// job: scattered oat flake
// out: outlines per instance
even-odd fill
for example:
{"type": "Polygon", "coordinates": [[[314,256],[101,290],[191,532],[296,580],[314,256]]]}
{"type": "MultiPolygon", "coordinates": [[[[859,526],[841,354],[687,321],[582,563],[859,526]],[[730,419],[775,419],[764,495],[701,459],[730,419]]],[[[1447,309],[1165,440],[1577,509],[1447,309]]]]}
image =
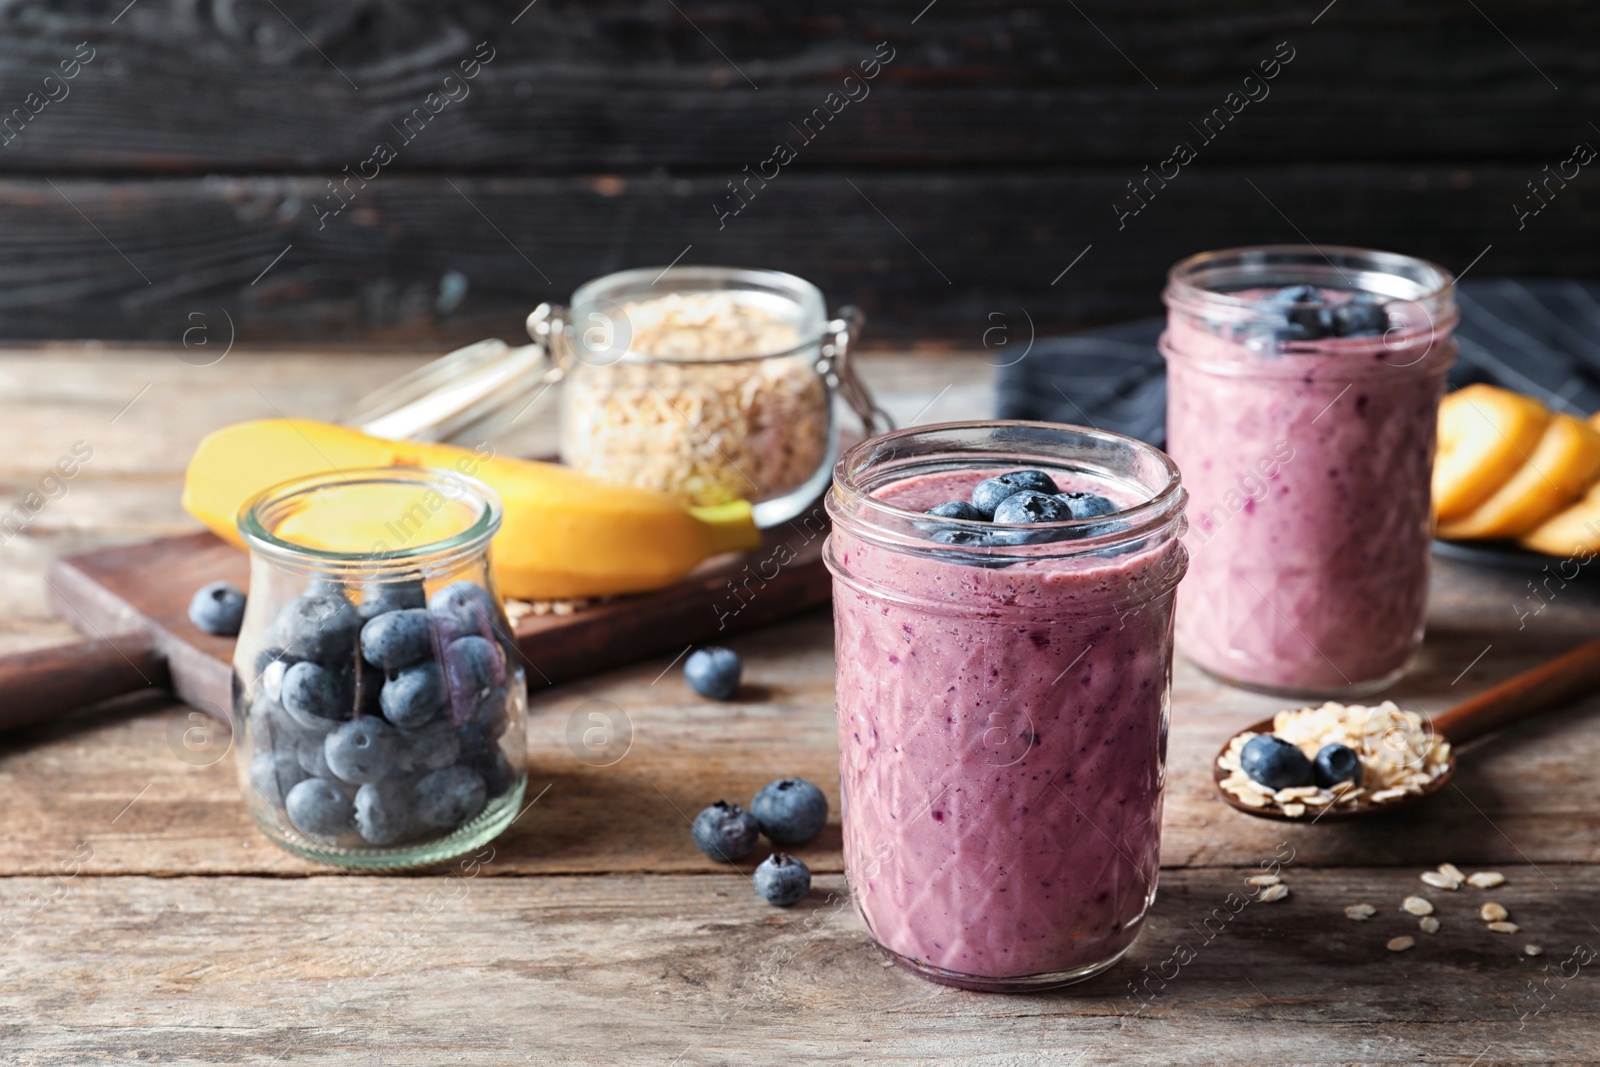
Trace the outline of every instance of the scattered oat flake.
{"type": "Polygon", "coordinates": [[[1263,888],[1256,899],[1262,902],[1277,902],[1289,896],[1289,886],[1280,883],[1263,888]]]}
{"type": "Polygon", "coordinates": [[[1509,913],[1505,907],[1495,902],[1485,902],[1479,909],[1480,918],[1487,922],[1494,922],[1508,919],[1509,913]]]}
{"type": "Polygon", "coordinates": [[[1515,923],[1507,921],[1495,921],[1487,923],[1487,928],[1492,931],[1499,933],[1510,934],[1518,932],[1519,928],[1515,923]]]}
{"type": "Polygon", "coordinates": [[[1412,948],[1415,944],[1415,939],[1408,935],[1393,938],[1387,942],[1387,949],[1392,952],[1401,952],[1412,948]]]}
{"type": "Polygon", "coordinates": [[[1447,862],[1439,865],[1438,871],[1447,877],[1452,879],[1458,883],[1466,881],[1466,875],[1457,867],[1453,864],[1447,862]]]}
{"type": "Polygon", "coordinates": [[[1532,957],[1542,955],[1543,951],[1542,947],[1536,944],[1526,944],[1523,950],[1526,955],[1532,957]]]}
{"type": "Polygon", "coordinates": [[[1425,898],[1413,895],[1405,898],[1401,905],[1402,910],[1417,916],[1423,916],[1432,914],[1434,910],[1433,904],[1425,898]]]}
{"type": "Polygon", "coordinates": [[[1440,928],[1440,921],[1431,914],[1420,919],[1419,926],[1424,933],[1433,934],[1438,932],[1440,928]]]}
{"type": "Polygon", "coordinates": [[[1247,879],[1246,884],[1255,887],[1266,887],[1279,884],[1281,880],[1280,876],[1269,874],[1255,875],[1247,879]]]}
{"type": "Polygon", "coordinates": [[[1350,919],[1359,921],[1368,919],[1376,914],[1376,908],[1370,904],[1358,903],[1344,908],[1345,915],[1350,919]]]}
{"type": "Polygon", "coordinates": [[[1428,871],[1421,874],[1420,879],[1425,883],[1436,888],[1451,890],[1457,890],[1461,884],[1459,880],[1438,872],[1428,871]]]}
{"type": "Polygon", "coordinates": [[[1468,883],[1479,888],[1491,888],[1501,885],[1506,881],[1504,875],[1498,872],[1484,871],[1474,873],[1466,879],[1468,883]]]}

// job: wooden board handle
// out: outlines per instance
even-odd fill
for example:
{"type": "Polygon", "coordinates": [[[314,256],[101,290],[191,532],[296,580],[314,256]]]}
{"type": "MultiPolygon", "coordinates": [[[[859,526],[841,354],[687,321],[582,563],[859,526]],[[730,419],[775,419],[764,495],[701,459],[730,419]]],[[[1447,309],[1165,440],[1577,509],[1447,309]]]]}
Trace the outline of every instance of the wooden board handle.
{"type": "Polygon", "coordinates": [[[101,640],[51,647],[0,657],[0,732],[38,723],[65,712],[146,687],[165,689],[171,684],[166,662],[146,639],[131,634],[113,641],[101,640]]]}
{"type": "Polygon", "coordinates": [[[1431,726],[1454,744],[1460,744],[1540,712],[1569,703],[1600,688],[1600,639],[1596,639],[1526,672],[1522,673],[1434,718],[1431,726]]]}

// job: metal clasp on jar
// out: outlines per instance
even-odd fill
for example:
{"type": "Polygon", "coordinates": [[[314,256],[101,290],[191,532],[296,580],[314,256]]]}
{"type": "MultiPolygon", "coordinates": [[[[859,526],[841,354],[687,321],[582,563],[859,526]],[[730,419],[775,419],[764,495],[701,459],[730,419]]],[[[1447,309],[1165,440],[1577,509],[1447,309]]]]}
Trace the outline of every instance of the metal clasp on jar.
{"type": "Polygon", "coordinates": [[[837,316],[828,323],[820,348],[818,369],[831,389],[843,398],[860,420],[867,435],[872,436],[895,428],[892,417],[878,405],[865,384],[856,372],[850,358],[854,343],[864,323],[864,313],[852,304],[839,309],[837,316]]]}

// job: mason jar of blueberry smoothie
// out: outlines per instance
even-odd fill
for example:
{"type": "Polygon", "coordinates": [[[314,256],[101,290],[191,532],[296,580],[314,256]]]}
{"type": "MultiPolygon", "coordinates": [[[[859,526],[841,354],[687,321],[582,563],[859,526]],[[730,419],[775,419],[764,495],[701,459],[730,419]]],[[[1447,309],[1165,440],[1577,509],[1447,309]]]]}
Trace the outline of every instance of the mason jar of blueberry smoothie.
{"type": "Polygon", "coordinates": [[[1349,248],[1272,246],[1203,253],[1172,267],[1164,297],[1170,312],[1160,346],[1168,366],[1168,449],[1182,469],[1192,500],[1188,545],[1192,567],[1177,600],[1178,645],[1197,665],[1228,682],[1268,691],[1310,696],[1352,696],[1378,691],[1397,679],[1422,641],[1432,527],[1430,487],[1438,405],[1457,347],[1451,335],[1457,320],[1453,278],[1439,266],[1402,255],[1349,248]]]}
{"type": "Polygon", "coordinates": [[[472,850],[496,836],[515,818],[525,787],[525,671],[489,569],[489,543],[501,523],[501,502],[482,482],[445,469],[387,468],[316,475],[272,487],[244,506],[238,524],[252,557],[249,596],[234,660],[234,726],[244,798],[261,829],[280,846],[305,857],[347,867],[401,867],[440,861],[472,850]]]}
{"type": "Polygon", "coordinates": [[[1119,435],[1065,425],[995,421],[921,427],[870,438],[841,457],[826,504],[834,524],[824,555],[833,576],[844,855],[852,897],[871,935],[895,962],[933,981],[998,992],[1045,988],[1085,979],[1116,962],[1136,938],[1156,889],[1172,655],[1173,590],[1185,571],[1183,490],[1175,464],[1156,448],[1119,435]]]}

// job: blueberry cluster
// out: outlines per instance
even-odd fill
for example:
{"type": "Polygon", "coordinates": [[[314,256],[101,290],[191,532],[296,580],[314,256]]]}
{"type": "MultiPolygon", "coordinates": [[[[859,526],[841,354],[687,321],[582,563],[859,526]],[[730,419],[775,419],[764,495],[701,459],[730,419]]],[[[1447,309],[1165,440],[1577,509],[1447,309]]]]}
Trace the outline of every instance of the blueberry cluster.
{"type": "Polygon", "coordinates": [[[1329,304],[1319,288],[1301,285],[1280,289],[1269,297],[1269,303],[1281,308],[1284,322],[1273,330],[1273,338],[1281,343],[1337,338],[1380,337],[1389,329],[1388,313],[1376,296],[1367,292],[1357,292],[1346,302],[1329,304]]]}
{"type": "Polygon", "coordinates": [[[1314,784],[1326,789],[1346,780],[1358,786],[1362,778],[1362,767],[1359,756],[1345,744],[1331,743],[1321,748],[1314,760],[1308,759],[1296,745],[1274,735],[1260,735],[1249,739],[1240,752],[1240,768],[1253,780],[1273,790],[1300,787],[1314,784]]]}
{"type": "MultiPolygon", "coordinates": [[[[748,811],[720,800],[701,811],[692,824],[692,837],[697,847],[713,860],[735,863],[752,853],[762,833],[778,847],[800,845],[812,840],[826,824],[828,809],[827,797],[813,784],[800,778],[784,778],[769,783],[756,793],[748,811]]],[[[771,904],[790,907],[809,892],[810,874],[804,863],[779,851],[758,866],[753,877],[758,892],[771,904]]]]}
{"type": "MultiPolygon", "coordinates": [[[[940,518],[1010,525],[1028,525],[1097,518],[1110,515],[1117,511],[1116,505],[1104,496],[1086,492],[1062,492],[1046,472],[1035,470],[1020,470],[985,479],[973,488],[969,501],[952,501],[932,507],[925,513],[940,518]]],[[[962,546],[1016,545],[1054,539],[1040,532],[1013,530],[976,530],[968,528],[939,527],[932,530],[932,538],[941,543],[962,546]]]]}
{"type": "Polygon", "coordinates": [[[509,727],[507,627],[498,605],[488,590],[470,581],[456,581],[427,596],[420,579],[368,584],[357,607],[336,584],[319,582],[280,609],[269,634],[273,644],[259,655],[248,717],[256,754],[249,770],[250,786],[303,834],[336,839],[352,830],[368,845],[387,846],[447,832],[475,817],[490,799],[509,790],[517,777],[497,742],[509,727]]]}

